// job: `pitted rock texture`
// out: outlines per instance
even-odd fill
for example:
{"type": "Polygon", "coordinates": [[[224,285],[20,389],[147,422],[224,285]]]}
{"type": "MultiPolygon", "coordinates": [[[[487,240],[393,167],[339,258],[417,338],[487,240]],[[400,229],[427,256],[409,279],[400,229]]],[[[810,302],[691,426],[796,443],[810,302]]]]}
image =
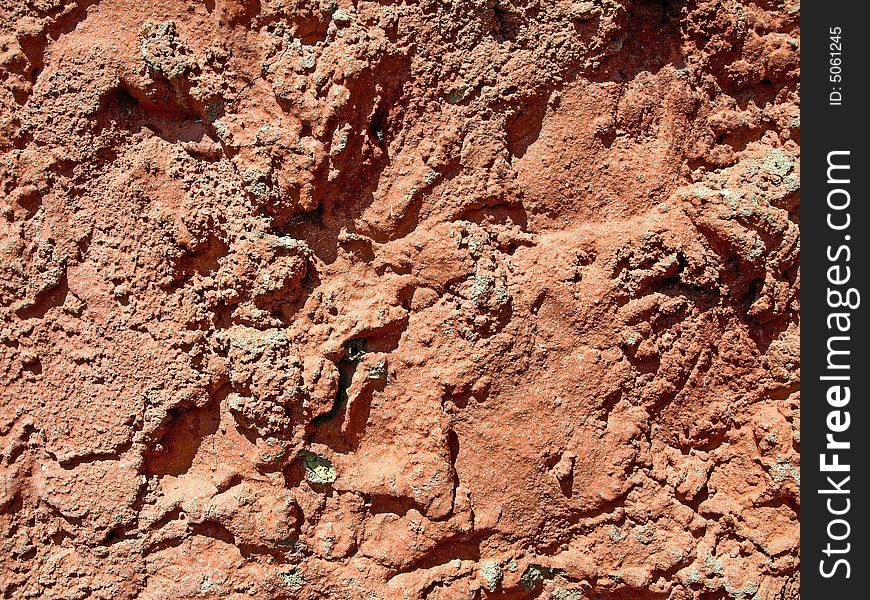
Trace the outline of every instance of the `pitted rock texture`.
{"type": "Polygon", "coordinates": [[[0,11],[0,593],[4,598],[451,599],[462,598],[792,600],[799,598],[799,5],[797,0],[402,0],[154,0],[6,0],[0,11]]]}

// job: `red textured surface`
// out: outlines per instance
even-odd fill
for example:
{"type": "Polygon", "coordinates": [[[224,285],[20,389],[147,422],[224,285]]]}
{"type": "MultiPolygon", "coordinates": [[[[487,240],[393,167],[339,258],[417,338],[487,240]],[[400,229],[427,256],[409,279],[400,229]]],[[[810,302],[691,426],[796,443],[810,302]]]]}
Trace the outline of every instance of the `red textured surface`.
{"type": "Polygon", "coordinates": [[[287,0],[236,1],[8,0],[0,12],[0,593],[7,598],[457,599],[462,598],[796,600],[799,596],[799,5],[796,0],[615,1],[509,0],[370,2],[287,0]]]}

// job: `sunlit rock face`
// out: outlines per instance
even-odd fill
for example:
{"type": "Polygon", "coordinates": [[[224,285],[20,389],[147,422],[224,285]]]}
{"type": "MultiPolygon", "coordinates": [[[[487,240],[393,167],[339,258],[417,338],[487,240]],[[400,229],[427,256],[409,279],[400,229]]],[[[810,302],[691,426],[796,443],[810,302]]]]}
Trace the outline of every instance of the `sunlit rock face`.
{"type": "Polygon", "coordinates": [[[8,1],[0,11],[0,591],[12,598],[438,599],[675,600],[706,598],[799,599],[799,6],[797,2],[495,0],[384,2],[333,0],[8,1]]]}

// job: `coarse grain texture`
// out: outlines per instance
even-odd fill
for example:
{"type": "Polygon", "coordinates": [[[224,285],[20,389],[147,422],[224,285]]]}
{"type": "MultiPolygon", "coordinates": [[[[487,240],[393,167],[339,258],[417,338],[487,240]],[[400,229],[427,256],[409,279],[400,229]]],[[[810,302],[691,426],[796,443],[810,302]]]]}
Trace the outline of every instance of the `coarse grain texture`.
{"type": "Polygon", "coordinates": [[[792,600],[799,599],[799,5],[797,0],[377,0],[3,0],[0,23],[0,597],[49,599],[313,599],[792,600]]]}

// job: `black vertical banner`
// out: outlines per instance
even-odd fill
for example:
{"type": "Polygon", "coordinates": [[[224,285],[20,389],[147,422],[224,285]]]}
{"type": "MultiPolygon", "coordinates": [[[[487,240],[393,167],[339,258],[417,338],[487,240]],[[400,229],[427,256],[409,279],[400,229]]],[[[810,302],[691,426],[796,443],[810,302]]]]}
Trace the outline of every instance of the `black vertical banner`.
{"type": "Polygon", "coordinates": [[[864,16],[865,2],[803,2],[801,9],[801,282],[801,425],[801,585],[803,598],[866,598],[869,541],[867,525],[870,441],[868,341],[867,314],[870,309],[870,215],[867,210],[870,169],[867,158],[867,99],[864,89],[870,61],[870,30],[864,16]]]}

